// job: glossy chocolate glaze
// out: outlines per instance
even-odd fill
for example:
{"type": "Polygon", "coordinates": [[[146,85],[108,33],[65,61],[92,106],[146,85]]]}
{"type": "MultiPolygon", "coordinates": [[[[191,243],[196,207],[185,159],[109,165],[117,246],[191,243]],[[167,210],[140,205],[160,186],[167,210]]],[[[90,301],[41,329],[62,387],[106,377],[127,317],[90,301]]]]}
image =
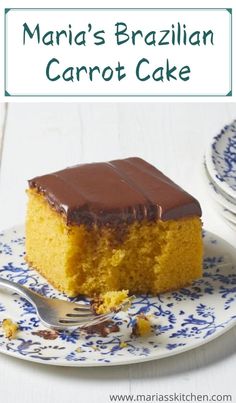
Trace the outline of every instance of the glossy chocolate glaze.
{"type": "Polygon", "coordinates": [[[89,226],[95,224],[99,226],[108,225],[116,225],[145,220],[151,221],[176,219],[188,216],[201,216],[201,209],[198,201],[178,186],[153,166],[139,158],[134,157],[125,159],[102,163],[81,164],[50,174],[34,178],[29,181],[29,187],[34,188],[46,198],[48,203],[65,217],[67,224],[83,224],[89,226]]]}

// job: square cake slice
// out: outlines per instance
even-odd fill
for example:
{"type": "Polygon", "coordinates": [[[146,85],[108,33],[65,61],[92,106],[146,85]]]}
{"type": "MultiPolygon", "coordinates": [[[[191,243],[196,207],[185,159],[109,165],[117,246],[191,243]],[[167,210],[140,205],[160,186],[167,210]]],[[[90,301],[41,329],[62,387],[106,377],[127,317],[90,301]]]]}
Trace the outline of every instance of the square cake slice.
{"type": "Polygon", "coordinates": [[[29,181],[28,198],[29,196],[26,224],[26,256],[28,263],[42,274],[49,282],[69,296],[81,294],[92,296],[109,291],[115,291],[126,289],[135,294],[146,293],[156,294],[188,285],[195,279],[202,275],[202,260],[203,252],[201,214],[201,209],[197,200],[183,190],[153,166],[141,159],[133,157],[104,163],[81,164],[53,173],[37,177],[29,181]]]}

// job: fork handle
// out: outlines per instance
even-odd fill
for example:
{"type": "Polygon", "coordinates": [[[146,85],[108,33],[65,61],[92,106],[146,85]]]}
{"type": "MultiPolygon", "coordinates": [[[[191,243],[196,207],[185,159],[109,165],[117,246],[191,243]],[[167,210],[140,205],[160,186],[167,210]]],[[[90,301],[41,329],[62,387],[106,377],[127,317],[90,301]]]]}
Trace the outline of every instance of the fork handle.
{"type": "Polygon", "coordinates": [[[36,298],[37,297],[37,293],[35,293],[27,288],[17,283],[15,283],[6,279],[0,278],[0,287],[11,290],[24,297],[29,302],[33,305],[35,306],[34,297],[34,293],[36,298]]]}

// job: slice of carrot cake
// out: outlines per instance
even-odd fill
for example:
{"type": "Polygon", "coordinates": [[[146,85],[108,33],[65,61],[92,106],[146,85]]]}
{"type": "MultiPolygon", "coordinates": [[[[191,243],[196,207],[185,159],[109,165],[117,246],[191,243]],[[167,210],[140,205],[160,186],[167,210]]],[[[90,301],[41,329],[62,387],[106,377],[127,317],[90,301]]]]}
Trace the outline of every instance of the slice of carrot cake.
{"type": "Polygon", "coordinates": [[[81,294],[91,296],[109,291],[128,290],[132,293],[148,293],[155,294],[187,285],[202,275],[202,258],[203,252],[201,214],[201,209],[197,200],[183,190],[153,166],[138,157],[102,163],[94,163],[77,165],[54,173],[37,177],[29,181],[28,198],[29,196],[26,224],[26,254],[28,263],[37,270],[53,285],[70,296],[81,294]]]}

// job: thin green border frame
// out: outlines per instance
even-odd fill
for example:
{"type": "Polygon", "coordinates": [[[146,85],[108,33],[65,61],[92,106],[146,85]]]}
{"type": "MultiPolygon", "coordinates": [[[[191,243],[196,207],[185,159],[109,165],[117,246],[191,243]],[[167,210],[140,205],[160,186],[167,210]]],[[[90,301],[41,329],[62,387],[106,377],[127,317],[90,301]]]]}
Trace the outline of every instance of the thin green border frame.
{"type": "Polygon", "coordinates": [[[36,98],[45,97],[73,97],[102,98],[100,97],[109,98],[113,97],[118,98],[123,97],[127,98],[144,97],[142,98],[171,97],[226,97],[234,95],[232,86],[233,78],[233,47],[232,24],[233,19],[232,12],[232,8],[195,8],[158,8],[65,8],[34,8],[5,8],[4,11],[4,95],[8,97],[38,97],[36,98]],[[32,10],[61,11],[66,10],[87,11],[91,10],[100,11],[123,10],[128,11],[168,11],[172,10],[211,11],[220,11],[225,10],[230,14],[229,27],[229,49],[230,53],[229,74],[229,89],[228,93],[224,95],[220,94],[206,94],[202,95],[198,94],[132,94],[49,94],[33,94],[23,94],[11,95],[7,90],[7,13],[12,10],[22,11],[25,10],[32,10]]]}

